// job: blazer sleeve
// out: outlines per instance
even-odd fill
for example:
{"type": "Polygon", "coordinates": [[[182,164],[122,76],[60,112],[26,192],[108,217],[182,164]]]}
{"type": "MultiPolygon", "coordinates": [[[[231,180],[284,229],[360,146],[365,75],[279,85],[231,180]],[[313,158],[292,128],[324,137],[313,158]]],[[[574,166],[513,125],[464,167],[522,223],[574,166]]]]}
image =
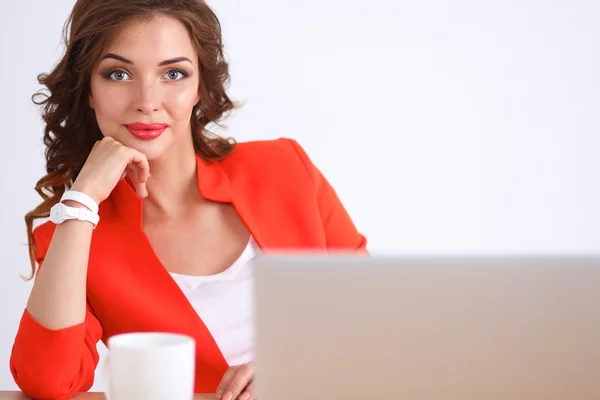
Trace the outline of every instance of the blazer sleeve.
{"type": "MultiPolygon", "coordinates": [[[[58,400],[71,398],[78,392],[88,391],[93,384],[95,369],[99,361],[99,357],[96,346],[102,335],[102,329],[99,323],[88,304],[84,323],[62,329],[54,330],[49,329],[39,323],[25,310],[22,316],[13,346],[10,361],[10,369],[16,383],[25,394],[36,399],[47,399],[58,400]]],[[[50,241],[41,235],[38,228],[34,231],[36,260],[41,268],[50,241]]]]}
{"type": "Polygon", "coordinates": [[[334,189],[316,166],[312,162],[302,147],[294,140],[290,139],[289,141],[306,169],[314,185],[319,209],[326,237],[327,250],[354,251],[368,253],[366,248],[367,242],[366,237],[358,231],[334,189]]]}

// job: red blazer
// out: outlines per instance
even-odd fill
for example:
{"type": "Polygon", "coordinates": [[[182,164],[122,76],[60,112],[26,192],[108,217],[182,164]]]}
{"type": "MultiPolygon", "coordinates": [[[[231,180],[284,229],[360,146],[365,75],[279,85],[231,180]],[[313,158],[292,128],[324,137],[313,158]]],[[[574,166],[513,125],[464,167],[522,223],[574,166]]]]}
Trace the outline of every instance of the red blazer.
{"type": "MultiPolygon", "coordinates": [[[[13,345],[10,366],[15,382],[28,396],[44,399],[63,399],[91,388],[99,358],[96,348],[97,342],[119,333],[139,331],[161,331],[187,334],[196,340],[196,369],[195,392],[214,393],[228,365],[208,329],[155,255],[142,229],[142,203],[127,182],[121,181],[108,199],[100,205],[100,222],[92,235],[87,281],[87,310],[85,323],[54,331],[42,326],[25,310],[13,345]]],[[[366,240],[357,230],[333,189],[297,143],[288,139],[240,143],[235,151],[221,161],[210,163],[197,157],[198,184],[203,197],[215,201],[232,203],[263,251],[293,249],[315,250],[366,251],[366,240]]],[[[34,230],[36,258],[41,267],[54,231],[54,224],[47,222],[34,230]]]]}

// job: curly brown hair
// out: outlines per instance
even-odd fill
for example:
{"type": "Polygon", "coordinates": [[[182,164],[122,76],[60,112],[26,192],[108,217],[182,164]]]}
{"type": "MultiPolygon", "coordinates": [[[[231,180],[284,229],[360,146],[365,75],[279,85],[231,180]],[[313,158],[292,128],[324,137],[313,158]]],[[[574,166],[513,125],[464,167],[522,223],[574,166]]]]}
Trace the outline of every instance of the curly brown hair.
{"type": "Polygon", "coordinates": [[[236,106],[226,93],[226,86],[229,81],[229,67],[224,56],[220,22],[215,14],[203,0],[78,0],[64,26],[63,37],[66,49],[63,57],[49,74],[39,74],[38,79],[39,83],[46,86],[48,93],[38,92],[33,96],[33,101],[42,107],[42,115],[45,126],[43,140],[46,147],[45,153],[47,174],[37,182],[35,189],[43,199],[42,203],[25,216],[31,266],[31,279],[36,275],[33,224],[36,219],[48,217],[52,206],[59,202],[64,192],[70,188],[90,153],[94,144],[103,137],[93,112],[88,103],[91,73],[99,61],[105,48],[123,26],[133,21],[150,19],[158,15],[168,15],[176,18],[184,24],[198,53],[200,74],[199,88],[201,101],[194,108],[191,119],[192,134],[196,152],[206,160],[220,160],[234,150],[236,143],[232,138],[226,139],[208,131],[206,127],[211,123],[217,124],[236,106]]]}

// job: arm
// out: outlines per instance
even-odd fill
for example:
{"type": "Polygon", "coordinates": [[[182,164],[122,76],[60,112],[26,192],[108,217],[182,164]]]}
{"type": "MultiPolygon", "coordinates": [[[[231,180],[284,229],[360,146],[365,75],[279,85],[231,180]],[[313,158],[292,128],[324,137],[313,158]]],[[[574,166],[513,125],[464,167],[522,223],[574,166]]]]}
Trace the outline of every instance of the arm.
{"type": "MultiPolygon", "coordinates": [[[[42,399],[64,399],[72,397],[76,392],[89,390],[93,383],[95,369],[99,360],[96,345],[102,335],[102,328],[86,301],[86,288],[88,261],[93,227],[88,221],[70,220],[56,227],[50,241],[50,233],[43,234],[39,226],[34,233],[36,260],[40,267],[14,343],[10,361],[11,371],[18,386],[29,396],[42,399]]],[[[106,137],[95,144],[71,189],[86,193],[99,204],[108,197],[120,179],[129,174],[140,197],[147,196],[146,183],[149,173],[149,164],[144,154],[122,145],[110,137],[106,137]]],[[[83,206],[70,201],[71,206],[83,206]]]]}
{"type": "MultiPolygon", "coordinates": [[[[70,220],[56,227],[50,245],[43,246],[43,238],[34,234],[36,252],[39,247],[42,251],[35,255],[44,263],[44,268],[39,270],[27,304],[27,312],[42,325],[53,330],[57,330],[83,323],[86,313],[86,288],[87,268],[93,225],[87,221],[70,220]],[[44,254],[43,248],[47,249],[44,254]]],[[[76,207],[81,206],[76,203],[71,202],[67,205],[76,207]]]]}
{"type": "Polygon", "coordinates": [[[40,268],[18,330],[13,347],[9,366],[14,379],[23,392],[32,397],[42,399],[64,399],[72,397],[77,392],[89,390],[93,383],[95,369],[99,359],[96,346],[102,335],[102,328],[86,302],[86,287],[87,263],[91,239],[92,224],[84,221],[73,220],[57,226],[50,245],[38,227],[34,233],[36,256],[40,268]]]}
{"type": "Polygon", "coordinates": [[[290,143],[306,168],[310,176],[315,187],[318,205],[326,236],[327,246],[328,250],[348,250],[367,253],[366,244],[366,239],[362,234],[358,232],[355,226],[332,186],[329,183],[323,175],[311,161],[306,153],[296,141],[290,139],[290,143]]]}

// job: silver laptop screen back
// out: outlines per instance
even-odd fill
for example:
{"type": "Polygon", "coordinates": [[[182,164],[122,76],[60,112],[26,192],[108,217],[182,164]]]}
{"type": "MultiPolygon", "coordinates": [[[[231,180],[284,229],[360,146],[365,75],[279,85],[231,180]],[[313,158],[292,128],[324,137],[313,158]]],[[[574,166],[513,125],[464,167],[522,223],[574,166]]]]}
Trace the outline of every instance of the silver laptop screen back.
{"type": "Polygon", "coordinates": [[[264,256],[256,262],[256,332],[257,396],[260,400],[353,399],[600,399],[600,261],[596,259],[572,258],[543,259],[525,258],[417,258],[326,256],[264,256]]]}

